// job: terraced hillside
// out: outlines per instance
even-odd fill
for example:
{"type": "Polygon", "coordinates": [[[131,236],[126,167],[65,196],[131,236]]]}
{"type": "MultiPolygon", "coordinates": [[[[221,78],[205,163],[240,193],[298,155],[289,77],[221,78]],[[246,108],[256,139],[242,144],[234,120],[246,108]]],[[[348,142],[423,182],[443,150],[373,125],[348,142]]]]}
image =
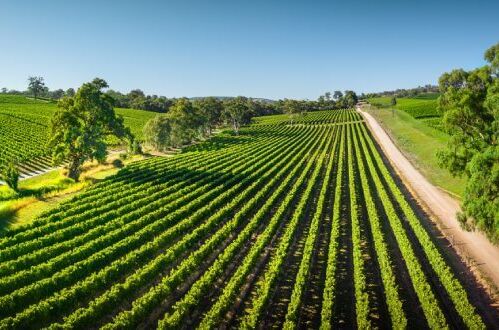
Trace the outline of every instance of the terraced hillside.
{"type": "MultiPolygon", "coordinates": [[[[14,161],[19,164],[21,173],[25,175],[51,167],[50,153],[47,149],[48,133],[48,129],[51,117],[57,108],[56,104],[46,101],[29,99],[23,96],[7,95],[0,95],[0,167],[10,161],[14,161]]],[[[116,109],[116,113],[124,117],[126,126],[130,127],[133,133],[141,139],[142,134],[142,128],[147,120],[155,115],[153,113],[139,110],[125,109],[116,109]]],[[[118,142],[110,140],[111,144],[118,142]]]]}
{"type": "Polygon", "coordinates": [[[383,159],[360,116],[351,109],[310,113],[292,120],[286,116],[258,118],[255,124],[242,129],[239,135],[221,134],[174,157],[149,159],[131,164],[116,175],[97,184],[42,216],[29,226],[5,233],[0,242],[0,328],[17,329],[39,328],[120,329],[150,328],[281,327],[347,327],[484,328],[498,323],[497,312],[487,305],[473,281],[463,281],[462,269],[449,261],[425,224],[427,220],[383,159]]]}

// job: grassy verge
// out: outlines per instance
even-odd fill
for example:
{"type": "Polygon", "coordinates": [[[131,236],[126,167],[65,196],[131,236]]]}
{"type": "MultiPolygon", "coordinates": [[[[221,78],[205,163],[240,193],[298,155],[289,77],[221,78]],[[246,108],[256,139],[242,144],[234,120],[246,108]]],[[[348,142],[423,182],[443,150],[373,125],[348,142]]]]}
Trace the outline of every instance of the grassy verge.
{"type": "Polygon", "coordinates": [[[396,110],[392,113],[392,109],[384,108],[380,109],[373,107],[369,110],[366,106],[365,110],[375,117],[380,124],[390,136],[405,155],[411,162],[430,182],[457,197],[460,198],[463,194],[466,181],[462,178],[455,178],[445,169],[439,167],[436,155],[437,151],[444,148],[447,142],[448,138],[446,134],[426,125],[424,121],[420,121],[414,118],[404,111],[396,110]]]}
{"type": "MultiPolygon", "coordinates": [[[[108,158],[108,162],[104,164],[99,164],[96,162],[85,164],[80,182],[75,182],[63,175],[62,170],[55,170],[35,177],[20,181],[19,186],[19,193],[15,193],[6,186],[0,186],[0,231],[6,230],[27,224],[44,212],[54,207],[61,202],[66,200],[86,187],[118,172],[119,169],[112,165],[112,160],[117,158],[118,154],[108,158]]],[[[125,164],[142,159],[144,156],[135,156],[122,162],[125,164]]]]}

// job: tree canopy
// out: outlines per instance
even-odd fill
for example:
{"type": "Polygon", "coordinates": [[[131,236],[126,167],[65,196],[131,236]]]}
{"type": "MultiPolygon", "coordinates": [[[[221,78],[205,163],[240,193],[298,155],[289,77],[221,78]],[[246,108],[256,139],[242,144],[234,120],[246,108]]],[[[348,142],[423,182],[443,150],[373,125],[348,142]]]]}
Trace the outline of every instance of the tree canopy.
{"type": "MultiPolygon", "coordinates": [[[[305,105],[301,102],[297,100],[289,99],[285,99],[283,103],[283,111],[290,116],[291,120],[291,124],[293,122],[293,118],[298,115],[305,111],[306,109],[305,105]]],[[[323,99],[327,100],[327,96],[323,99]]]]}
{"type": "Polygon", "coordinates": [[[28,91],[33,95],[36,100],[45,90],[46,89],[43,77],[31,76],[28,79],[28,91]]]}
{"type": "Polygon", "coordinates": [[[322,109],[332,109],[353,108],[358,100],[357,94],[353,91],[346,90],[344,93],[340,91],[334,91],[332,98],[331,97],[331,93],[328,92],[320,96],[315,104],[306,104],[305,107],[307,109],[313,108],[322,109]]]}
{"type": "Polygon", "coordinates": [[[167,150],[172,145],[170,136],[171,134],[171,129],[170,120],[167,115],[163,114],[158,114],[147,122],[144,127],[144,142],[151,147],[156,150],[163,152],[167,150]]]}
{"type": "Polygon", "coordinates": [[[443,115],[443,121],[444,129],[451,135],[447,148],[438,154],[442,165],[455,175],[465,175],[468,179],[463,198],[463,211],[459,218],[465,228],[478,228],[484,231],[495,241],[499,241],[499,83],[498,75],[499,53],[499,43],[487,50],[484,57],[490,64],[470,71],[459,69],[442,75],[439,80],[440,91],[439,108],[443,115]]]}
{"type": "Polygon", "coordinates": [[[227,122],[231,124],[235,133],[238,134],[241,126],[249,123],[251,119],[252,115],[251,108],[248,98],[240,96],[225,102],[223,115],[227,122]]]}
{"type": "Polygon", "coordinates": [[[91,82],[83,84],[73,97],[67,96],[59,100],[58,105],[59,109],[54,114],[51,120],[50,138],[49,145],[52,150],[52,156],[55,163],[68,162],[68,177],[78,181],[81,171],[81,167],[86,160],[93,160],[104,161],[107,155],[106,137],[110,135],[133,142],[134,138],[129,129],[125,128],[122,116],[116,116],[113,107],[113,99],[101,90],[109,85],[102,79],[96,78],[91,82]]]}
{"type": "Polygon", "coordinates": [[[221,124],[221,117],[223,109],[223,102],[213,97],[207,97],[194,102],[195,107],[198,109],[198,114],[203,117],[204,121],[204,125],[207,135],[211,134],[213,128],[221,124]]]}

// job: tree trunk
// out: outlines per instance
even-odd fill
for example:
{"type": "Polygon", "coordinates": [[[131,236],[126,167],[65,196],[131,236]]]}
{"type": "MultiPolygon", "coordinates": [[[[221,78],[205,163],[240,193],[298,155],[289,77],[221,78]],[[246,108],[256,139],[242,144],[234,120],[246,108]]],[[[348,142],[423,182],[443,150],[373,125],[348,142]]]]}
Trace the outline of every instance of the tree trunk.
{"type": "Polygon", "coordinates": [[[80,162],[81,161],[77,158],[73,159],[72,159],[68,167],[68,177],[74,180],[77,182],[79,181],[79,177],[81,173],[80,162]]]}
{"type": "Polygon", "coordinates": [[[238,134],[239,129],[237,121],[233,119],[233,127],[236,134],[237,136],[238,134]]]}

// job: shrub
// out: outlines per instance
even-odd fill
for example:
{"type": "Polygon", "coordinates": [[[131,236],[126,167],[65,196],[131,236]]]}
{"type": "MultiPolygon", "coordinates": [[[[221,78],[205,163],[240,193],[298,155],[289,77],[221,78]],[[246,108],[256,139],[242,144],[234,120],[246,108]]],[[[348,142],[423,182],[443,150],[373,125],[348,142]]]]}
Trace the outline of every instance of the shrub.
{"type": "Polygon", "coordinates": [[[120,159],[116,159],[112,161],[112,165],[117,168],[123,168],[124,166],[124,164],[122,160],[120,159]]]}
{"type": "Polygon", "coordinates": [[[17,192],[18,190],[18,186],[19,178],[20,176],[19,171],[14,163],[9,163],[4,169],[2,174],[2,178],[10,188],[17,192]]]}

